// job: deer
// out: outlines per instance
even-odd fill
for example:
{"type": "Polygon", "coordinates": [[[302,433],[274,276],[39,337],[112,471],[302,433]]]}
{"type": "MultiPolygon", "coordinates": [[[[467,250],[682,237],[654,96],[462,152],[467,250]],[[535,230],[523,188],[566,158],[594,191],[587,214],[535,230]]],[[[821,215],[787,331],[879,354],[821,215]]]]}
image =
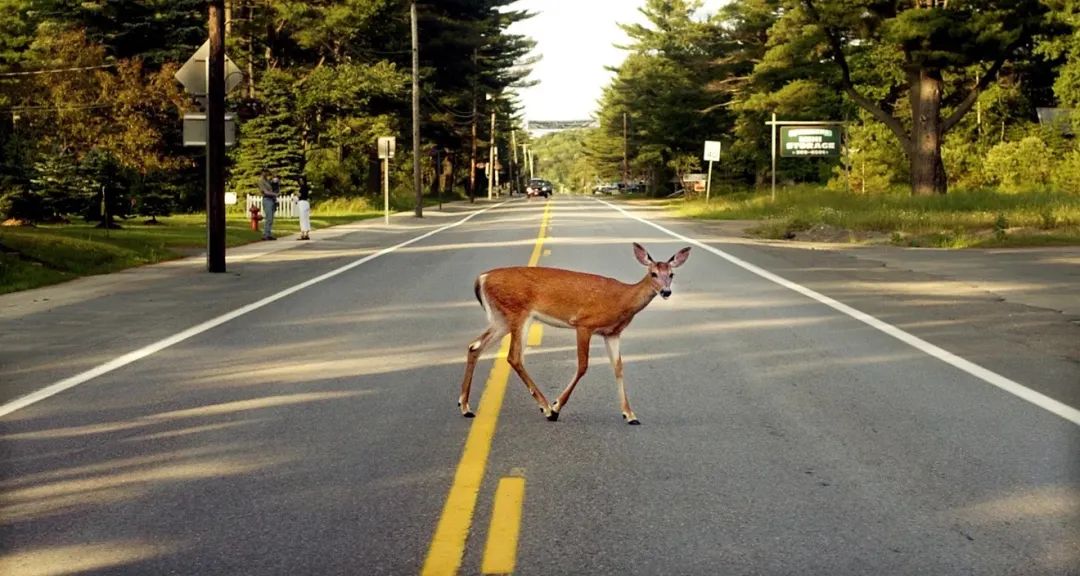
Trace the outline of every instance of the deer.
{"type": "Polygon", "coordinates": [[[587,371],[592,335],[602,335],[617,385],[622,418],[630,425],[639,425],[640,421],[632,409],[626,395],[620,346],[620,336],[636,315],[649,305],[658,294],[666,301],[672,294],[673,270],[686,262],[691,247],[684,247],[666,261],[655,261],[641,244],[633,243],[634,256],[648,271],[636,284],[628,284],[604,276],[550,267],[513,267],[492,269],[479,275],[474,282],[474,293],[487,315],[488,325],[482,334],[468,346],[465,371],[458,403],[463,417],[470,418],[476,416],[468,404],[476,361],[490,345],[510,334],[510,343],[507,361],[520,378],[548,421],[557,421],[577,384],[587,371]],[[577,369],[575,375],[553,404],[548,401],[525,369],[522,357],[529,329],[534,320],[549,326],[575,330],[577,346],[577,369]]]}

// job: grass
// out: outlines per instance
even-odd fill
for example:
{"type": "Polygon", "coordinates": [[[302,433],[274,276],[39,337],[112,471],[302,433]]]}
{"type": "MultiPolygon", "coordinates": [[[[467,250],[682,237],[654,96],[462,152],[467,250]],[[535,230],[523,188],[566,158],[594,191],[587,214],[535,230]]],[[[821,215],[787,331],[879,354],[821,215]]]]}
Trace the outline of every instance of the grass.
{"type": "Polygon", "coordinates": [[[754,220],[761,222],[751,231],[760,237],[858,242],[883,242],[897,245],[956,248],[977,247],[1064,245],[1080,244],[1080,194],[1043,191],[1008,193],[984,190],[951,192],[945,196],[913,197],[906,191],[867,195],[831,190],[818,186],[798,186],[779,191],[774,202],[768,192],[737,193],[715,197],[708,205],[702,200],[674,200],[667,204],[681,216],[706,219],[754,220]]]}
{"type": "MultiPolygon", "coordinates": [[[[82,276],[114,272],[124,269],[178,258],[203,252],[206,247],[205,214],[193,214],[159,218],[159,225],[148,225],[139,220],[121,221],[122,229],[106,231],[84,223],[28,227],[0,227],[0,294],[39,287],[62,282],[82,276]]],[[[315,207],[311,225],[314,230],[382,215],[362,202],[340,202],[315,207]]],[[[226,245],[231,247],[261,240],[261,232],[251,229],[245,214],[238,211],[229,211],[226,221],[226,245]]],[[[299,227],[298,219],[275,219],[274,235],[281,236],[297,232],[299,227]]]]}

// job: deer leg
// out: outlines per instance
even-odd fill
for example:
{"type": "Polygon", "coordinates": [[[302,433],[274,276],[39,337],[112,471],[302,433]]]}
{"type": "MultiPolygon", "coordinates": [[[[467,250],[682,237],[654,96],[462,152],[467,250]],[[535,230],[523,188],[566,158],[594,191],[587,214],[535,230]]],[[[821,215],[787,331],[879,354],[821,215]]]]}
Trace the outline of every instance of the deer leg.
{"type": "Polygon", "coordinates": [[[618,335],[605,337],[605,343],[609,359],[613,369],[617,383],[621,409],[623,418],[631,425],[639,425],[640,422],[632,410],[626,395],[623,374],[623,365],[620,350],[620,339],[618,335]]]}
{"type": "Polygon", "coordinates": [[[521,379],[545,416],[551,419],[551,406],[524,368],[523,359],[524,342],[527,336],[528,322],[521,322],[517,324],[522,328],[511,332],[511,341],[507,361],[521,379]]]}
{"type": "Polygon", "coordinates": [[[552,406],[552,412],[548,419],[553,421],[557,420],[561,409],[565,406],[576,385],[586,372],[588,367],[589,353],[589,346],[592,334],[590,330],[585,328],[577,328],[577,371],[574,377],[568,386],[560,395],[556,401],[552,406]]]}
{"type": "Polygon", "coordinates": [[[469,345],[467,353],[467,359],[465,373],[461,388],[461,394],[458,401],[458,405],[464,417],[471,418],[475,416],[468,403],[475,366],[479,357],[491,343],[500,339],[507,333],[506,329],[493,324],[476,340],[469,345]]]}

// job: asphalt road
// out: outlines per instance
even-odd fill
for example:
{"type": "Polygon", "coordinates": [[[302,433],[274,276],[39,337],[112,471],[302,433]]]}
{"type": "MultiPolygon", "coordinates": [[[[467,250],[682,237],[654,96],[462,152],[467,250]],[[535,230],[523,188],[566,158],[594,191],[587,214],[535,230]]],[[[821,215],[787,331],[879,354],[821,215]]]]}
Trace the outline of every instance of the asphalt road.
{"type": "MultiPolygon", "coordinates": [[[[212,276],[177,265],[56,306],[33,299],[0,317],[0,390],[4,403],[266,298],[277,299],[0,417],[0,573],[7,575],[88,574],[434,574],[447,567],[432,558],[440,522],[464,518],[469,535],[450,572],[477,574],[493,552],[486,550],[493,518],[520,531],[509,547],[514,574],[853,574],[1080,574],[1080,422],[1075,419],[1080,381],[1075,324],[991,299],[891,299],[860,288],[842,270],[813,267],[767,247],[716,242],[691,223],[663,222],[665,229],[704,241],[678,271],[670,301],[656,300],[625,331],[622,342],[628,394],[642,426],[624,425],[601,338],[592,340],[592,364],[557,423],[545,421],[515,375],[510,375],[501,404],[480,398],[500,389],[494,349],[479,363],[472,397],[477,419],[462,419],[455,405],[467,346],[486,326],[471,286],[477,274],[489,268],[537,263],[637,281],[645,271],[633,258],[632,240],[664,259],[688,243],[597,200],[559,197],[548,202],[514,200],[481,213],[463,207],[424,220],[347,227],[296,248],[259,253],[230,263],[230,274],[212,276]],[[704,245],[832,297],[921,339],[912,344],[704,248],[704,245]],[[524,478],[523,502],[494,511],[496,487],[505,478],[524,478]],[[469,472],[480,475],[475,501],[446,505],[469,472]],[[1024,312],[1025,325],[1001,327],[1002,336],[984,322],[1024,312]],[[1028,401],[994,384],[994,377],[1040,394],[1028,401]],[[1038,339],[1026,345],[1014,337],[1040,322],[1038,339]],[[978,376],[957,366],[966,358],[989,372],[978,376]]],[[[547,327],[525,363],[547,396],[553,399],[574,374],[573,333],[547,327]]]]}

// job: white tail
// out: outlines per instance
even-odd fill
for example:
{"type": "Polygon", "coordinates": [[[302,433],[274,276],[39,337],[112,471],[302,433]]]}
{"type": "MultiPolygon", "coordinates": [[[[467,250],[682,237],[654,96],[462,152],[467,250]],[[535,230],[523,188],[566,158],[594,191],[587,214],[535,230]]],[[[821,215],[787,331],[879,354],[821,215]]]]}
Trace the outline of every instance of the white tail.
{"type": "Polygon", "coordinates": [[[522,380],[548,420],[555,421],[566,404],[575,386],[587,370],[591,337],[594,333],[603,336],[618,386],[622,415],[629,424],[640,424],[626,397],[621,356],[619,349],[620,335],[637,313],[646,307],[657,294],[666,299],[671,295],[672,270],[687,261],[690,247],[683,248],[667,261],[655,262],[643,247],[635,242],[633,250],[638,261],[649,269],[643,279],[635,284],[626,284],[607,277],[553,268],[523,267],[493,269],[480,275],[474,286],[476,296],[488,315],[489,327],[468,347],[466,368],[458,404],[464,417],[474,417],[468,401],[475,365],[479,357],[490,344],[510,334],[511,340],[507,361],[522,380]],[[534,319],[551,326],[576,330],[578,363],[574,378],[553,404],[549,403],[524,368],[522,357],[529,326],[534,319]]]}

